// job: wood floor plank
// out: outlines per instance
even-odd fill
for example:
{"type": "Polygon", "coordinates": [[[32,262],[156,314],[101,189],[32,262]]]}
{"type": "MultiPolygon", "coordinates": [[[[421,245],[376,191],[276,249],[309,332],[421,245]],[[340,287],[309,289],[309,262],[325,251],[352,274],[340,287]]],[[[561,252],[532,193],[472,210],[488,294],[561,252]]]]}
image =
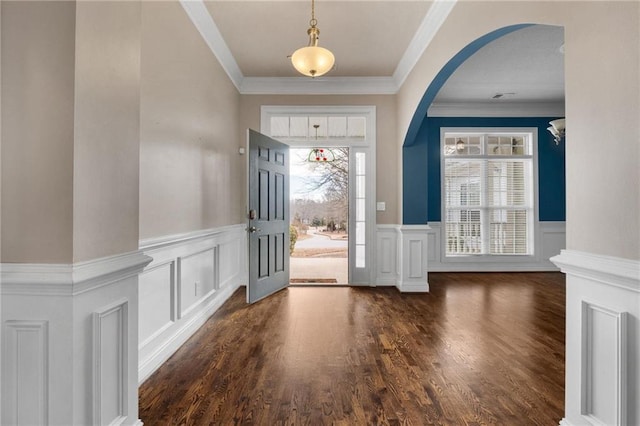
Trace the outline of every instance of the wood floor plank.
{"type": "Polygon", "coordinates": [[[565,291],[564,276],[559,273],[431,273],[429,294],[401,294],[394,288],[292,287],[249,307],[244,301],[244,289],[238,290],[207,323],[140,387],[140,417],[146,425],[216,425],[239,424],[274,425],[427,425],[557,425],[564,413],[564,365],[565,291]]]}

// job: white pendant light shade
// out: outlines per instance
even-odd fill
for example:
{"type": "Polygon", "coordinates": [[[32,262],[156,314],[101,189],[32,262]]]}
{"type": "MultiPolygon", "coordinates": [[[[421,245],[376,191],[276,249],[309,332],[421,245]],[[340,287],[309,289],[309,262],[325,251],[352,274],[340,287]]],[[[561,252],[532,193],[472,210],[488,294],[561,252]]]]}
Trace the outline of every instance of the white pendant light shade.
{"type": "Polygon", "coordinates": [[[553,136],[557,146],[561,140],[565,137],[566,125],[566,118],[558,119],[549,122],[550,126],[547,129],[553,136]]]}
{"type": "Polygon", "coordinates": [[[336,59],[330,50],[317,46],[307,46],[297,50],[292,54],[291,59],[293,65],[297,71],[304,75],[314,77],[320,76],[325,74],[333,68],[336,59]]]}

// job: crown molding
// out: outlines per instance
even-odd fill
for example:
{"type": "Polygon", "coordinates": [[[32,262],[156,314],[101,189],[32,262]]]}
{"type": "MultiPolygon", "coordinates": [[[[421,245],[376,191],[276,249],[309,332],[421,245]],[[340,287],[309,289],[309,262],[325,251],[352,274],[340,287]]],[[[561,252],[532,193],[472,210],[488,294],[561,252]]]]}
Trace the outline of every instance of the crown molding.
{"type": "Polygon", "coordinates": [[[456,4],[457,0],[434,0],[426,15],[400,61],[393,75],[394,81],[398,90],[404,83],[406,79],[447,18],[449,14],[456,4]]]}
{"type": "Polygon", "coordinates": [[[301,77],[244,77],[239,93],[247,95],[275,95],[279,94],[288,95],[384,95],[395,94],[398,89],[392,77],[321,77],[317,78],[301,77]]]}
{"type": "Polygon", "coordinates": [[[179,0],[182,6],[212,52],[216,57],[240,94],[255,95],[275,95],[279,94],[294,95],[379,95],[396,94],[415,65],[455,5],[458,0],[434,0],[426,15],[395,70],[393,76],[367,77],[321,77],[313,79],[304,77],[245,77],[239,67],[213,19],[207,9],[203,0],[179,0]]]}
{"type": "Polygon", "coordinates": [[[428,108],[427,117],[553,117],[565,115],[565,106],[564,102],[499,102],[476,102],[454,103],[434,103],[428,108]]]}
{"type": "Polygon", "coordinates": [[[179,0],[182,6],[196,28],[200,33],[209,48],[216,57],[234,85],[239,91],[244,77],[239,67],[213,19],[207,9],[203,0],[179,0]]]}

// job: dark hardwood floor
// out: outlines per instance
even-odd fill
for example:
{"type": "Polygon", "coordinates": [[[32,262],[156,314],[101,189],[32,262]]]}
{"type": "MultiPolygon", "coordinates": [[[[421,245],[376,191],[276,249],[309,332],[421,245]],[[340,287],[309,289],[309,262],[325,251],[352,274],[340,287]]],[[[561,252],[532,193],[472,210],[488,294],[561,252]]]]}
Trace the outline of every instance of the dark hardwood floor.
{"type": "Polygon", "coordinates": [[[223,307],[140,388],[140,417],[146,425],[217,425],[240,424],[273,425],[375,425],[379,424],[444,425],[557,425],[564,413],[565,281],[561,273],[430,273],[430,294],[401,294],[394,288],[294,287],[247,307],[243,288],[236,292],[223,307]]]}

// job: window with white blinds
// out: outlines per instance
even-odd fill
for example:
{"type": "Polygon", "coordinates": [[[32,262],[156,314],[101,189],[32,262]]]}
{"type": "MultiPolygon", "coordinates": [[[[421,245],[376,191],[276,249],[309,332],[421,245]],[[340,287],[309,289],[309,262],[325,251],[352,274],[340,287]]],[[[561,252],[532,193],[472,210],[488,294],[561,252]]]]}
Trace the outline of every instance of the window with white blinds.
{"type": "Polygon", "coordinates": [[[464,133],[444,132],[443,137],[443,194],[445,242],[445,255],[450,256],[475,255],[533,255],[534,193],[533,133],[464,133]]]}

